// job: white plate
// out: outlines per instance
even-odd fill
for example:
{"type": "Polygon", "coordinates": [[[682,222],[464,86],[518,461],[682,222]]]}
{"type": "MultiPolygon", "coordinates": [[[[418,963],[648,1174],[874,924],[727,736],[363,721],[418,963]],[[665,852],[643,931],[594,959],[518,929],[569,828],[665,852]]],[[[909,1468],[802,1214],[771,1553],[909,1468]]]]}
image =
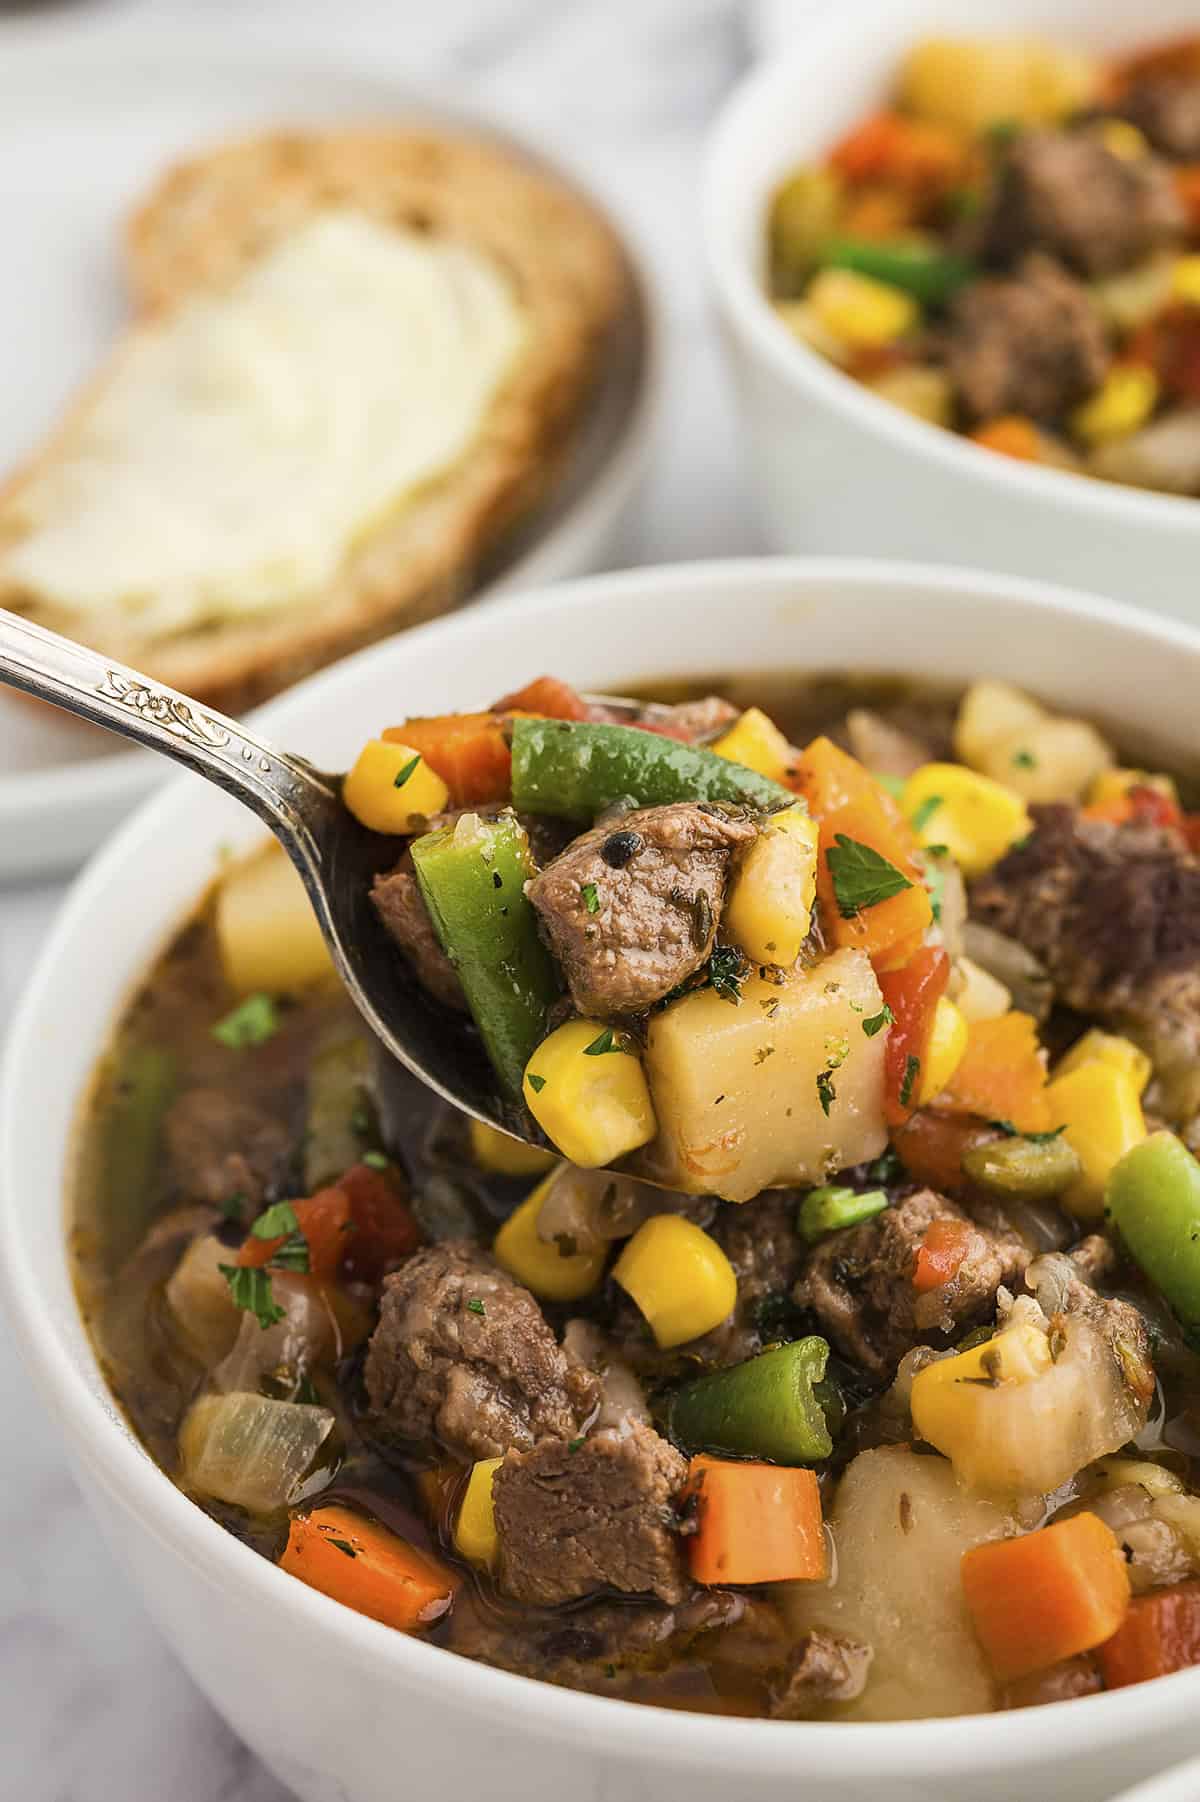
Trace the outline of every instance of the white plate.
{"type": "MultiPolygon", "coordinates": [[[[119,223],[149,182],[177,156],[239,131],[272,123],[418,117],[496,130],[494,123],[407,87],[359,50],[357,64],[308,41],[303,48],[229,32],[158,31],[138,22],[136,32],[57,31],[54,36],[4,43],[0,67],[0,208],[10,249],[0,296],[0,478],[37,444],[128,317],[119,256],[119,223]]],[[[164,771],[156,758],[113,747],[113,739],[0,691],[0,881],[61,869],[84,857],[164,771]]],[[[562,483],[481,584],[487,591],[545,584],[604,562],[643,466],[656,384],[651,303],[644,270],[638,270],[642,316],[631,324],[562,483]]]]}

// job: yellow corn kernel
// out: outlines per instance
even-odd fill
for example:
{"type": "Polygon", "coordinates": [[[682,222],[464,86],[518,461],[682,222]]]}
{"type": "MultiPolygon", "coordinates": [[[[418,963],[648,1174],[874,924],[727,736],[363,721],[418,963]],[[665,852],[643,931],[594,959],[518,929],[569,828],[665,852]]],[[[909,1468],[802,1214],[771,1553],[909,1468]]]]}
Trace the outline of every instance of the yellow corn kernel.
{"type": "Polygon", "coordinates": [[[855,347],[881,347],[893,343],[915,328],[920,319],[920,307],[915,299],[898,288],[851,270],[823,269],[810,285],[807,296],[808,305],[818,322],[839,341],[855,347]]]}
{"type": "Polygon", "coordinates": [[[806,300],[775,302],[773,311],[795,339],[834,364],[844,366],[853,359],[850,347],[832,334],[820,321],[806,300]]]}
{"type": "Polygon", "coordinates": [[[901,802],[904,813],[916,824],[917,836],[923,845],[943,844],[968,878],[983,874],[1032,829],[1029,814],[1021,797],[1003,784],[956,764],[931,762],[920,767],[906,781],[901,802]]]}
{"type": "Polygon", "coordinates": [[[1061,1198],[1068,1209],[1081,1220],[1101,1217],[1105,1187],[1111,1171],[1122,1156],[1147,1135],[1136,1081],[1127,1071],[1110,1062],[1095,1059],[1057,1076],[1047,1086],[1046,1096],[1052,1125],[1065,1127],[1064,1136],[1080,1158],[1081,1174],[1061,1198]]]}
{"type": "Polygon", "coordinates": [[[1013,998],[1005,985],[966,955],[959,957],[956,964],[958,987],[953,999],[968,1024],[998,1018],[1010,1010],[1013,998]]]}
{"type": "Polygon", "coordinates": [[[612,1272],[645,1317],[660,1348],[665,1350],[702,1336],[728,1318],[737,1300],[737,1280],[730,1262],[715,1240],[694,1224],[675,1214],[660,1214],[646,1221],[627,1243],[612,1272]]]}
{"type": "Polygon", "coordinates": [[[803,807],[795,805],[771,816],[739,865],[723,913],[723,930],[756,964],[789,967],[795,963],[811,925],[815,891],[819,827],[803,807]]]}
{"type": "Polygon", "coordinates": [[[1087,798],[1090,805],[1106,805],[1123,800],[1132,789],[1138,787],[1151,789],[1178,805],[1178,793],[1173,779],[1165,773],[1153,773],[1131,768],[1111,768],[1100,772],[1091,785],[1087,798]]]}
{"type": "Polygon", "coordinates": [[[607,1251],[603,1245],[594,1251],[564,1253],[556,1243],[539,1238],[538,1225],[541,1208],[563,1166],[558,1165],[543,1179],[501,1226],[494,1240],[493,1254],[502,1267],[540,1299],[561,1302],[577,1300],[595,1289],[603,1274],[607,1251]]]}
{"type": "Polygon", "coordinates": [[[495,1174],[512,1177],[539,1175],[553,1168],[558,1162],[557,1153],[511,1137],[486,1123],[473,1119],[470,1123],[470,1143],[474,1162],[482,1169],[495,1174]]]}
{"type": "Polygon", "coordinates": [[[743,712],[730,728],[709,747],[718,755],[738,763],[774,781],[781,782],[796,760],[796,754],[787,739],[764,712],[755,706],[743,712]]]}
{"type": "Polygon", "coordinates": [[[1088,1030],[1058,1061],[1055,1071],[1056,1079],[1090,1064],[1100,1062],[1121,1071],[1131,1079],[1139,1098],[1144,1091],[1152,1073],[1152,1062],[1145,1052],[1128,1038],[1095,1028],[1088,1030]]]}
{"type": "Polygon", "coordinates": [[[416,751],[401,744],[382,740],[369,740],[343,782],[342,796],[346,806],[370,831],[399,835],[421,828],[428,817],[444,810],[450,797],[446,784],[416,751]]]}
{"type": "Polygon", "coordinates": [[[1053,1366],[1048,1335],[1031,1322],[1016,1322],[987,1342],[922,1368],[912,1382],[910,1409],[917,1436],[952,1458],[979,1433],[985,1398],[994,1398],[998,1389],[1033,1383],[1053,1366]]]}
{"type": "Polygon", "coordinates": [[[944,371],[929,366],[917,365],[888,371],[866,384],[877,395],[922,420],[943,427],[951,427],[955,414],[955,392],[950,379],[944,371]]]}
{"type": "Polygon", "coordinates": [[[574,1019],[556,1030],[538,1046],[526,1066],[523,1085],[524,1099],[535,1119],[566,1158],[582,1168],[604,1167],[656,1137],[657,1122],[641,1062],[622,1035],[602,1022],[574,1019]]]}
{"type": "Polygon", "coordinates": [[[1126,436],[1137,430],[1149,419],[1158,401],[1161,386],[1153,370],[1143,364],[1117,363],[1112,366],[1098,391],[1071,414],[1071,426],[1075,435],[1090,445],[1098,445],[1126,436]]]}
{"type": "Polygon", "coordinates": [[[968,1024],[960,1008],[943,995],[937,1002],[923,1060],[917,1106],[923,1107],[933,1100],[950,1082],[966,1050],[968,1038],[968,1024]]]}
{"type": "Polygon", "coordinates": [[[1181,301],[1187,304],[1200,306],[1200,253],[1179,257],[1171,269],[1171,298],[1181,301]]]}
{"type": "Polygon", "coordinates": [[[490,1568],[494,1563],[498,1549],[492,1490],[494,1474],[504,1459],[497,1457],[476,1461],[472,1467],[453,1531],[453,1540],[456,1551],[469,1562],[481,1568],[490,1568]]]}
{"type": "Polygon", "coordinates": [[[1119,119],[1106,119],[1100,125],[1098,131],[1099,138],[1110,153],[1126,161],[1135,161],[1149,155],[1150,145],[1143,132],[1131,122],[1119,119]]]}

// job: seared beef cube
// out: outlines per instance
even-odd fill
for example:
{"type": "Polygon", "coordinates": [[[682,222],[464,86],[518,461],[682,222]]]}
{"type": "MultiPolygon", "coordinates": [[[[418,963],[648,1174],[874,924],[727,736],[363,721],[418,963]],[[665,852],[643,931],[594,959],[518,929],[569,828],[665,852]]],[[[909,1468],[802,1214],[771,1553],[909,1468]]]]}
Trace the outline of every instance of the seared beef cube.
{"type": "Polygon", "coordinates": [[[1117,109],[1121,115],[1139,128],[1154,147],[1171,157],[1186,161],[1200,160],[1200,80],[1193,77],[1166,74],[1146,77],[1134,83],[1126,93],[1117,109]]]}
{"type": "Polygon", "coordinates": [[[1016,138],[1001,171],[991,211],[983,226],[985,255],[1005,264],[1031,250],[1044,250],[1087,277],[1097,278],[1127,269],[1182,232],[1185,221],[1169,168],[1155,156],[1129,158],[1117,155],[1094,133],[1045,130],[1025,133],[1016,138]]]}
{"type": "Polygon", "coordinates": [[[947,366],[964,408],[973,421],[1016,412],[1038,420],[1053,421],[1098,388],[1108,369],[1110,354],[1104,325],[1084,287],[1046,257],[1030,257],[1013,278],[982,280],[963,289],[953,306],[947,341],[947,366]]]}
{"type": "Polygon", "coordinates": [[[737,1280],[737,1301],[731,1318],[688,1349],[707,1361],[729,1364],[744,1361],[778,1335],[771,1325],[770,1308],[777,1304],[790,1308],[790,1292],[803,1264],[806,1248],[795,1227],[798,1196],[792,1191],[769,1191],[746,1204],[723,1204],[710,1230],[734,1269],[737,1280]]]}
{"type": "Polygon", "coordinates": [[[665,1602],[681,1602],[688,1588],[674,1502],[687,1478],[687,1460],[651,1428],[638,1423],[627,1430],[602,1430],[577,1443],[545,1438],[530,1451],[511,1451],[495,1475],[493,1492],[500,1551],[500,1586],[518,1601],[549,1606],[568,1602],[605,1588],[638,1595],[652,1593],[665,1602]]]}
{"type": "Polygon", "coordinates": [[[693,743],[705,743],[719,736],[739,715],[739,710],[726,700],[714,695],[673,705],[654,715],[655,728],[684,742],[693,743]]]}
{"type": "Polygon", "coordinates": [[[533,1296],[504,1273],[480,1247],[468,1241],[450,1241],[421,1250],[384,1281],[379,1320],[369,1342],[364,1374],[373,1430],[384,1438],[440,1444],[458,1455],[475,1459],[501,1456],[511,1447],[528,1448],[548,1434],[571,1439],[600,1404],[599,1384],[591,1372],[569,1359],[557,1343],[533,1296]]]}
{"type": "Polygon", "coordinates": [[[646,1010],[700,968],[711,953],[724,900],[730,855],[756,838],[755,822],[740,810],[702,803],[676,803],[631,812],[612,827],[600,826],[578,838],[528,885],[527,892],[539,915],[542,935],[563,967],[573,1003],[581,1014],[605,1017],[646,1010]]]}
{"type": "Polygon", "coordinates": [[[410,852],[406,852],[394,870],[376,875],[370,896],[386,930],[409,960],[418,979],[431,996],[445,1005],[461,1010],[467,1005],[457,973],[438,941],[414,872],[410,852]]]}
{"type": "Polygon", "coordinates": [[[890,1377],[903,1355],[919,1343],[943,1344],[993,1316],[997,1288],[1014,1283],[1032,1256],[1015,1233],[994,1233],[972,1223],[959,1207],[931,1189],[921,1189],[861,1226],[834,1232],[817,1245],[794,1292],[795,1302],[815,1315],[820,1330],[846,1358],[877,1379],[890,1377]],[[932,1224],[947,1221],[961,1222],[970,1228],[967,1254],[950,1282],[920,1294],[913,1287],[916,1256],[932,1224]]]}
{"type": "Polygon", "coordinates": [[[861,1695],[865,1687],[873,1653],[869,1645],[818,1627],[803,1636],[792,1647],[786,1666],[772,1684],[770,1710],[773,1719],[799,1720],[810,1717],[822,1703],[851,1701],[861,1695]]]}
{"type": "Polygon", "coordinates": [[[199,1088],[186,1091],[169,1107],[164,1124],[165,1150],[172,1184],[189,1200],[223,1206],[241,1197],[243,1214],[249,1218],[283,1171],[291,1146],[286,1126],[251,1102],[239,1100],[218,1089],[199,1088]]]}

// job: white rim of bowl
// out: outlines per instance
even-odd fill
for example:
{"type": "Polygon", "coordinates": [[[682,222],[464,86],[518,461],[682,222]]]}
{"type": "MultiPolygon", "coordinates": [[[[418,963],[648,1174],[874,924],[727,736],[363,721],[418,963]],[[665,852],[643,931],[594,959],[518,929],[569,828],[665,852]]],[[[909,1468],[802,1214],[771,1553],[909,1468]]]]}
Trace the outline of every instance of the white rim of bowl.
{"type": "MultiPolygon", "coordinates": [[[[647,451],[663,387],[665,327],[661,289],[638,235],[566,155],[547,146],[540,135],[511,123],[506,114],[462,104],[447,93],[444,77],[423,85],[419,77],[381,72],[365,45],[357,56],[321,32],[290,34],[286,43],[261,22],[239,29],[236,48],[212,31],[187,26],[168,30],[134,16],[106,21],[82,20],[45,35],[33,21],[14,40],[15,56],[0,74],[0,92],[29,68],[95,70],[98,66],[127,72],[136,60],[152,67],[166,56],[193,71],[206,62],[216,70],[244,72],[255,63],[283,75],[319,71],[323,76],[376,83],[382,93],[389,88],[412,116],[439,120],[507,142],[561,178],[610,224],[628,261],[643,316],[645,336],[642,373],[623,420],[593,476],[546,531],[538,531],[515,560],[461,605],[467,608],[505,600],[525,583],[540,584],[542,564],[575,536],[592,513],[615,516],[632,493],[647,451]]],[[[68,805],[73,812],[134,805],[157,780],[155,767],[125,751],[0,776],[0,833],[11,822],[68,805]]]]}
{"type": "MultiPolygon", "coordinates": [[[[796,1752],[865,1777],[890,1775],[900,1764],[924,1777],[951,1777],[962,1768],[964,1734],[969,1734],[972,1760],[997,1772],[1020,1771],[1041,1759],[1036,1744],[1045,1738],[1058,1758],[1100,1749],[1177,1723],[1200,1696],[1200,1671],[1180,1672],[1152,1684],[1018,1712],[881,1723],[794,1723],[690,1713],[683,1724],[678,1711],[564,1689],[492,1667],[386,1628],[309,1588],[253,1552],[184,1495],[140,1446],[116,1408],[94,1391],[46,1312],[36,1307],[35,1271],[27,1264],[19,1233],[9,1231],[0,1265],[0,1287],[27,1366],[67,1428],[67,1439],[93,1478],[128,1506],[137,1503],[140,1526],[211,1584],[294,1620],[362,1668],[390,1665],[398,1681],[422,1693],[443,1693],[448,1677],[472,1712],[509,1723],[519,1712],[532,1737],[579,1743],[619,1725],[621,1757],[645,1755],[679,1769],[702,1763],[733,1774],[745,1771],[796,1781],[796,1752]]],[[[664,594],[701,584],[858,583],[886,589],[900,582],[1037,606],[1048,612],[1098,621],[1195,657],[1200,653],[1200,630],[1057,586],[945,566],[861,559],[756,558],[682,564],[587,578],[497,606],[490,616],[501,631],[517,607],[533,620],[615,594],[664,594]]],[[[97,896],[130,867],[130,851],[140,834],[177,826],[187,790],[177,783],[146,803],[76,880],[19,1002],[0,1067],[0,1177],[13,1170],[21,1122],[16,1103],[21,1066],[36,1045],[38,1022],[54,983],[60,948],[85,928],[97,896]]],[[[449,617],[416,629],[421,638],[490,629],[487,615],[449,617]]],[[[352,684],[355,659],[348,659],[328,681],[352,684]]],[[[0,1182],[0,1226],[16,1187],[0,1182]]],[[[65,1221],[66,1196],[54,1200],[65,1221]]]]}
{"type": "MultiPolygon", "coordinates": [[[[952,476],[972,476],[1022,497],[1068,504],[1110,526],[1124,515],[1133,524],[1200,528],[1200,499],[1138,488],[1071,471],[1022,462],[979,446],[963,435],[919,419],[867,388],[792,335],[774,314],[763,286],[740,253],[735,235],[737,219],[748,203],[738,186],[744,141],[754,134],[759,113],[783,90],[801,103],[806,83],[819,78],[821,63],[842,52],[848,56],[869,22],[843,14],[812,23],[798,47],[792,45],[749,74],[734,90],[717,116],[706,150],[702,178],[702,233],[709,277],[725,312],[783,383],[815,392],[824,404],[847,415],[864,433],[891,441],[898,454],[920,455],[943,466],[952,476]]],[[[782,163],[776,178],[788,172],[782,163]]]]}

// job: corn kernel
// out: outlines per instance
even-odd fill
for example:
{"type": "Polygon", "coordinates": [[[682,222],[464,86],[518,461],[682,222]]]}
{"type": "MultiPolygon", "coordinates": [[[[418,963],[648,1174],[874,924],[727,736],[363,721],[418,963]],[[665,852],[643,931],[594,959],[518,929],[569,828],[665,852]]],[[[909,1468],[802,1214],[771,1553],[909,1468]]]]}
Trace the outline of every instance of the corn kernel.
{"type": "Polygon", "coordinates": [[[957,1005],[943,995],[937,1002],[922,1064],[921,1080],[917,1100],[918,1107],[925,1107],[947,1086],[958,1067],[967,1048],[968,1036],[967,1021],[957,1005]]]}
{"type": "Polygon", "coordinates": [[[654,1139],[658,1126],[641,1062],[618,1032],[601,1022],[575,1019],[555,1030],[537,1047],[526,1067],[523,1085],[524,1099],[535,1119],[567,1159],[582,1168],[601,1168],[654,1139]]]}
{"type": "Polygon", "coordinates": [[[1016,1322],[983,1344],[923,1367],[913,1380],[910,1405],[912,1421],[918,1436],[956,1462],[979,1438],[983,1419],[995,1418],[997,1392],[1033,1383],[1053,1367],[1048,1335],[1032,1322],[1016,1322]]]}
{"type": "Polygon", "coordinates": [[[343,783],[342,797],[348,809],[370,831],[400,835],[421,828],[428,817],[444,810],[449,798],[448,787],[418,752],[402,744],[376,739],[367,742],[343,783]]]}
{"type": "Polygon", "coordinates": [[[1053,1126],[1065,1126],[1065,1138],[1081,1159],[1081,1174],[1061,1198],[1066,1207],[1080,1219],[1094,1219],[1102,1215],[1105,1186],[1115,1164],[1147,1135],[1135,1078],[1112,1063],[1095,1059],[1057,1076],[1047,1086],[1046,1097],[1053,1126]]]}
{"type": "Polygon", "coordinates": [[[803,807],[786,808],[768,819],[758,837],[743,858],[732,883],[723,917],[724,932],[757,964],[789,967],[794,964],[810,929],[815,890],[819,827],[803,807]]]}
{"type": "Polygon", "coordinates": [[[1003,784],[953,763],[931,763],[921,766],[906,782],[902,799],[903,810],[915,824],[922,845],[943,844],[968,878],[983,874],[1031,829],[1030,817],[1020,796],[1003,784]]]}
{"type": "Polygon", "coordinates": [[[1200,253],[1180,257],[1174,264],[1171,273],[1171,297],[1187,304],[1200,306],[1200,253]]]}
{"type": "Polygon", "coordinates": [[[922,420],[946,428],[952,425],[955,413],[955,391],[945,371],[928,366],[917,365],[888,371],[866,384],[877,395],[922,420]]]}
{"type": "Polygon", "coordinates": [[[494,1564],[498,1548],[498,1539],[495,1521],[492,1489],[494,1474],[504,1459],[498,1457],[476,1461],[472,1467],[453,1531],[454,1547],[461,1556],[478,1567],[488,1569],[494,1564]]]}
{"type": "Polygon", "coordinates": [[[1099,127],[1098,136],[1110,153],[1126,161],[1135,161],[1149,155],[1150,146],[1145,134],[1135,125],[1128,121],[1114,118],[1104,120],[1099,127]]]}
{"type": "Polygon", "coordinates": [[[499,1264],[540,1299],[561,1302],[577,1300],[592,1291],[602,1279],[607,1253],[604,1245],[593,1251],[564,1253],[557,1244],[538,1237],[538,1222],[542,1206],[564,1166],[559,1163],[511,1214],[494,1237],[493,1252],[499,1264]]]}
{"type": "Polygon", "coordinates": [[[1130,1078],[1140,1098],[1152,1075],[1152,1062],[1145,1052],[1128,1038],[1094,1028],[1089,1030],[1059,1059],[1055,1072],[1056,1079],[1095,1062],[1110,1065],[1130,1078]]]}
{"type": "Polygon", "coordinates": [[[968,1024],[998,1018],[1010,1010],[1012,999],[1009,989],[989,972],[964,955],[957,960],[958,989],[953,999],[968,1024]]]}
{"type": "Polygon", "coordinates": [[[473,1119],[470,1123],[470,1142],[474,1162],[482,1169],[498,1175],[513,1177],[540,1175],[555,1167],[559,1160],[555,1152],[515,1139],[486,1123],[473,1119]]]}
{"type": "Polygon", "coordinates": [[[796,754],[787,739],[764,712],[755,706],[743,712],[730,728],[709,747],[718,755],[738,763],[774,781],[781,782],[796,760],[796,754]]]}
{"type": "Polygon", "coordinates": [[[1112,366],[1098,391],[1071,414],[1071,427],[1076,435],[1090,445],[1098,445],[1126,436],[1139,429],[1152,414],[1159,398],[1160,384],[1153,370],[1143,364],[1117,363],[1112,366]]]}
{"type": "Polygon", "coordinates": [[[845,366],[853,359],[850,347],[832,334],[821,322],[806,300],[775,302],[773,311],[796,340],[836,365],[845,366]]]}
{"type": "Polygon", "coordinates": [[[660,1214],[646,1221],[628,1242],[611,1273],[644,1314],[660,1349],[668,1349],[699,1337],[723,1322],[733,1310],[737,1297],[737,1280],[730,1262],[715,1240],[694,1224],[677,1215],[660,1214]]]}
{"type": "Polygon", "coordinates": [[[882,347],[893,343],[915,328],[920,318],[920,307],[915,299],[899,289],[853,270],[823,269],[810,286],[807,298],[809,307],[819,323],[837,339],[856,348],[882,347]]]}
{"type": "Polygon", "coordinates": [[[1133,788],[1149,788],[1178,806],[1178,793],[1173,779],[1165,773],[1153,773],[1130,768],[1112,768],[1099,772],[1089,789],[1087,798],[1090,805],[1107,805],[1124,800],[1133,788]]]}

